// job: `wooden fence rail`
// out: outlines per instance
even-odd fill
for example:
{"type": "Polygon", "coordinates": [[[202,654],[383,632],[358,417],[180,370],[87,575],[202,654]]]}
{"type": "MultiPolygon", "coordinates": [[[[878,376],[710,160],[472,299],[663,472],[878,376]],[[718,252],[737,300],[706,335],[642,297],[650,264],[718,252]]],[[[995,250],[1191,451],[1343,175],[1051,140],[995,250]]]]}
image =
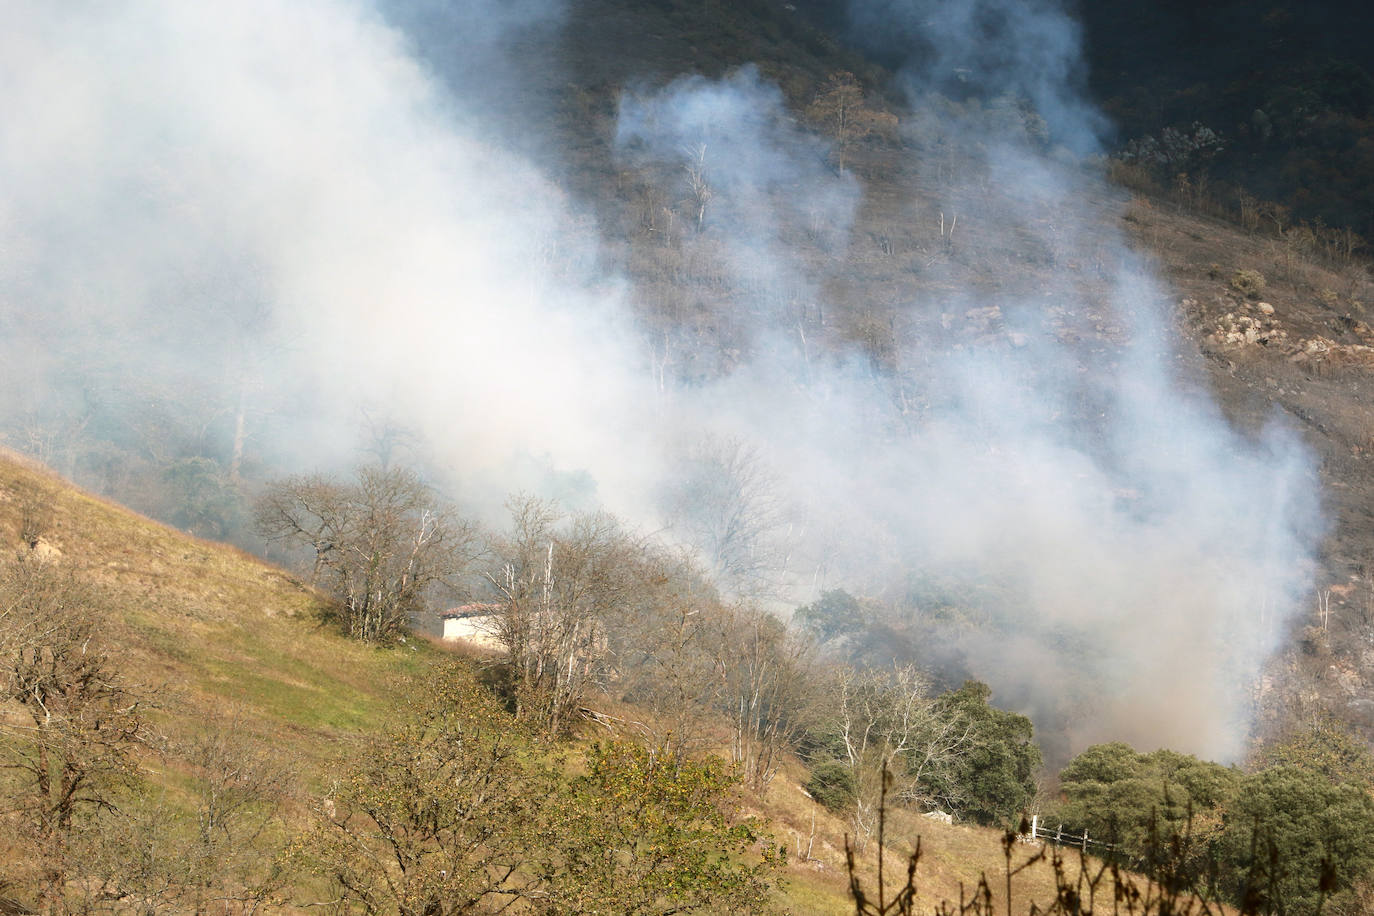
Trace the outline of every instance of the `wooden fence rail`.
{"type": "Polygon", "coordinates": [[[1085,852],[1100,851],[1109,851],[1115,848],[1114,844],[1090,838],[1085,827],[1081,834],[1065,832],[1062,823],[1053,828],[1040,822],[1039,815],[1033,815],[1030,824],[1030,831],[1022,837],[1027,841],[1045,840],[1059,845],[1078,848],[1085,852]]]}

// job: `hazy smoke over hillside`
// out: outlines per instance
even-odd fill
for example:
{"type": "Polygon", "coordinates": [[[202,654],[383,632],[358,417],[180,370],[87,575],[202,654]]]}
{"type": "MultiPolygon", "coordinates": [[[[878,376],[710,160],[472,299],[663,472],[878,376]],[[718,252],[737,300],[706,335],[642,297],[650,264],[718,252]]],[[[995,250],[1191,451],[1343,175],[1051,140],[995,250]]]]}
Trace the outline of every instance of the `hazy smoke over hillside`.
{"type": "MultiPolygon", "coordinates": [[[[225,437],[229,417],[249,416],[254,454],[292,469],[352,464],[364,416],[396,425],[468,505],[489,512],[512,488],[541,489],[583,504],[596,503],[701,546],[729,586],[799,603],[824,586],[901,598],[919,576],[996,591],[976,629],[947,629],[947,653],[1045,721],[1074,721],[1073,744],[1112,737],[1224,757],[1239,748],[1249,684],[1302,584],[1302,560],[1317,528],[1305,454],[1281,431],[1254,442],[1231,431],[1210,402],[1174,376],[1164,292],[1122,242],[1075,212],[1093,180],[1064,161],[1091,148],[1099,124],[1072,90],[1077,41],[1071,23],[1048,4],[855,5],[856,28],[895,21],[927,48],[906,78],[914,112],[902,122],[916,144],[978,151],[977,181],[948,184],[946,209],[976,255],[1029,245],[1040,253],[1034,281],[990,294],[924,281],[940,298],[901,297],[888,365],[876,371],[870,352],[817,345],[814,329],[827,327],[826,258],[844,258],[864,189],[826,164],[824,147],[784,111],[781,94],[753,71],[626,92],[616,141],[621,161],[652,175],[678,207],[685,255],[707,259],[741,302],[735,351],[708,371],[685,326],[645,334],[631,317],[634,292],[604,268],[591,224],[551,181],[509,148],[518,117],[494,122],[493,79],[520,101],[522,30],[554,28],[566,11],[556,4],[459,3],[479,28],[459,29],[448,6],[418,3],[384,11],[350,0],[194,4],[154,0],[117,7],[0,0],[0,124],[0,295],[8,438],[60,458],[73,435],[142,442],[163,423],[225,437]],[[986,95],[981,105],[938,106],[923,96],[954,78],[986,95]],[[756,523],[742,543],[722,536],[718,509],[748,504],[756,523]],[[454,27],[454,61],[438,79],[440,53],[405,36],[454,27]],[[1078,324],[1111,326],[1122,345],[1110,349],[1062,330],[1078,324]],[[989,333],[960,337],[957,331],[994,306],[989,333]],[[1090,284],[1072,264],[1091,253],[1101,268],[1090,284]]],[[[925,188],[943,188],[934,154],[912,171],[925,188]]],[[[113,481],[120,471],[86,460],[84,474],[113,481]]],[[[939,209],[910,217],[934,226],[939,209]]]]}
{"type": "MultiPolygon", "coordinates": [[[[420,432],[434,452],[470,472],[503,465],[518,453],[552,454],[560,464],[606,470],[638,463],[623,430],[637,426],[628,359],[611,297],[591,273],[596,241],[579,230],[558,189],[492,141],[497,131],[472,115],[463,98],[448,97],[409,55],[403,36],[363,4],[309,1],[205,7],[170,2],[56,11],[48,4],[9,4],[4,42],[8,125],[2,168],[12,195],[5,221],[5,294],[18,352],[63,355],[54,343],[93,349],[79,398],[113,398],[151,376],[206,399],[183,410],[201,422],[234,405],[241,389],[266,424],[256,446],[300,466],[352,463],[360,408],[420,432]]],[[[8,392],[35,400],[35,410],[80,413],[84,404],[41,404],[47,392],[37,385],[8,392]]],[[[477,37],[498,41],[509,13],[486,20],[477,37]]]]}

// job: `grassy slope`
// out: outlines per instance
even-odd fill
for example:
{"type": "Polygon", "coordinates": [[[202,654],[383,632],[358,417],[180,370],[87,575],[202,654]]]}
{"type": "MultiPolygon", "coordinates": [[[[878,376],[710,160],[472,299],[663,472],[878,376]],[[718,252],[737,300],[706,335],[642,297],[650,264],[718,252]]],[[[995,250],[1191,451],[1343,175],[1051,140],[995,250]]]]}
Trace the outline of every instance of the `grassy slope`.
{"type": "MultiPolygon", "coordinates": [[[[52,509],[43,544],[62,553],[58,561],[95,583],[108,611],[109,634],[127,675],[156,697],[155,725],[169,740],[169,752],[145,760],[148,778],[175,793],[179,784],[178,746],[233,722],[239,738],[264,742],[279,759],[292,760],[297,799],[316,788],[329,763],[354,740],[381,727],[399,706],[404,685],[446,656],[422,640],[398,649],[375,649],[341,638],[323,618],[327,603],[288,574],[229,547],[197,540],[76,488],[40,466],[11,453],[0,453],[0,547],[5,558],[27,548],[19,538],[24,507],[36,502],[52,509]]],[[[846,892],[843,846],[847,823],[805,798],[799,787],[805,771],[794,762],[762,793],[743,797],[744,810],[767,819],[777,840],[788,847],[790,860],[778,906],[783,913],[852,913],[846,892]],[[810,842],[811,858],[800,855],[810,842]]],[[[922,835],[925,853],[918,876],[923,900],[958,899],[961,887],[972,888],[984,871],[993,879],[1004,865],[999,831],[949,826],[898,814],[892,824],[891,874],[901,874],[909,840],[922,835]]],[[[1050,900],[1054,888],[1047,866],[1018,878],[1013,894],[1022,899],[1050,900]]],[[[874,880],[871,860],[861,868],[869,885],[874,880]]]]}
{"type": "Polygon", "coordinates": [[[96,585],[109,613],[109,637],[118,644],[126,677],[155,694],[158,723],[171,739],[187,739],[217,722],[235,717],[239,726],[268,741],[288,743],[290,751],[317,763],[329,757],[336,742],[382,724],[402,677],[420,672],[432,653],[379,650],[347,641],[322,622],[325,602],[290,576],[231,547],[200,541],[75,488],[40,467],[10,454],[0,455],[0,544],[6,556],[20,548],[19,523],[24,504],[32,499],[51,507],[51,521],[43,542],[61,552],[60,562],[96,585]]]}
{"type": "MultiPolygon", "coordinates": [[[[112,608],[110,623],[134,680],[156,688],[161,698],[160,723],[169,736],[187,738],[236,716],[239,726],[304,762],[297,770],[306,788],[342,745],[383,724],[408,676],[422,675],[437,655],[427,647],[381,651],[343,640],[322,622],[323,601],[288,575],[232,549],[195,540],[84,493],[15,456],[0,456],[0,551],[18,549],[22,503],[40,492],[54,509],[47,541],[62,552],[62,560],[99,583],[112,608]]],[[[1162,204],[1137,203],[1125,214],[1139,244],[1156,255],[1180,291],[1198,304],[1178,310],[1180,321],[1199,342],[1196,358],[1234,417],[1254,424],[1276,408],[1297,418],[1323,459],[1323,474],[1336,496],[1337,530],[1328,551],[1329,576],[1340,580],[1358,573],[1369,548],[1360,530],[1374,513],[1374,497],[1363,464],[1373,452],[1367,418],[1368,367],[1352,360],[1293,360],[1293,351],[1209,343],[1216,321],[1243,305],[1225,281],[1236,268],[1260,268],[1272,282],[1265,295],[1296,341],[1320,334],[1358,345],[1360,336],[1341,317],[1360,314],[1354,300],[1368,300],[1366,275],[1305,263],[1288,268],[1272,239],[1162,204]]],[[[841,300],[897,302],[938,246],[933,217],[912,221],[912,196],[919,205],[923,190],[906,185],[895,157],[879,149],[855,164],[871,182],[850,253],[856,270],[834,283],[841,300]]],[[[800,796],[795,772],[780,776],[763,796],[746,800],[748,808],[767,816],[793,856],[786,907],[793,912],[850,912],[844,893],[843,823],[800,796]],[[810,841],[812,813],[816,815],[812,862],[795,854],[810,841]]],[[[1004,860],[998,832],[897,820],[893,836],[923,836],[925,855],[918,876],[925,900],[955,898],[985,871],[994,882],[1004,860]]],[[[980,259],[960,263],[963,250],[976,250],[977,223],[966,222],[967,246],[943,256],[957,263],[944,280],[993,287],[1006,267],[1027,274],[1015,251],[983,251],[980,259]]],[[[1017,879],[1016,898],[1047,901],[1052,885],[1044,868],[1017,879]]],[[[664,70],[673,71],[696,49],[664,27],[664,70]]],[[[820,54],[803,68],[815,79],[832,64],[820,54]]],[[[738,58],[754,57],[752,44],[741,37],[738,58]]],[[[600,73],[610,92],[622,74],[600,73]]]]}
{"type": "MultiPolygon", "coordinates": [[[[908,856],[919,838],[921,855],[916,873],[918,910],[934,910],[941,902],[970,897],[985,875],[993,894],[994,912],[1006,913],[1004,832],[979,826],[950,825],[898,810],[889,819],[885,877],[889,898],[905,876],[908,856]]],[[[778,840],[787,846],[790,859],[787,881],[787,900],[791,912],[837,914],[854,913],[846,892],[845,837],[852,828],[846,819],[831,813],[807,799],[797,784],[798,766],[780,774],[762,795],[750,800],[752,811],[768,819],[778,840]]],[[[1044,910],[1056,897],[1055,871],[1048,860],[1034,864],[1014,877],[1011,890],[1014,910],[1024,912],[1031,901],[1044,910]]],[[[857,856],[859,874],[866,894],[876,895],[876,844],[871,844],[857,856]]],[[[1014,870],[1038,853],[1038,848],[1016,843],[1010,852],[1014,870]]],[[[1072,881],[1077,878],[1080,865],[1076,851],[1066,851],[1066,873],[1072,881]]],[[[1100,867],[1098,860],[1088,859],[1088,875],[1100,867]]],[[[1110,879],[1105,879],[1102,888],[1110,888],[1110,879]]]]}

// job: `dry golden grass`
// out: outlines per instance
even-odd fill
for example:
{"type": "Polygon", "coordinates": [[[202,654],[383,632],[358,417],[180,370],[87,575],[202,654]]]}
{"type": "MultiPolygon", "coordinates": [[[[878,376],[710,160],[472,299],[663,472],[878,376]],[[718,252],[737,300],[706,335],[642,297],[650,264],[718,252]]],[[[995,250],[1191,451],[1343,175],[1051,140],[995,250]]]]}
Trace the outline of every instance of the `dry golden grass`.
{"type": "Polygon", "coordinates": [[[233,718],[241,731],[317,763],[332,757],[337,742],[379,726],[396,700],[395,693],[404,676],[420,672],[436,656],[426,643],[398,649],[381,649],[346,640],[327,623],[328,602],[283,571],[231,547],[198,540],[72,486],[37,464],[12,453],[0,454],[0,557],[31,549],[19,536],[24,507],[38,500],[50,509],[41,548],[94,586],[107,619],[107,638],[117,646],[125,677],[149,695],[155,724],[175,745],[233,718]]]}
{"type": "MultiPolygon", "coordinates": [[[[787,763],[762,793],[752,794],[746,799],[750,813],[767,820],[776,839],[787,847],[788,863],[780,905],[790,913],[849,914],[855,911],[849,896],[845,851],[846,835],[854,830],[848,819],[823,808],[801,790],[806,770],[795,759],[787,763]]],[[[1006,850],[1003,830],[972,825],[941,823],[908,810],[896,809],[889,813],[884,864],[889,899],[905,876],[908,858],[919,839],[921,855],[916,875],[918,909],[933,911],[943,901],[958,902],[972,897],[982,878],[991,888],[994,912],[1006,913],[1006,850]]],[[[1043,909],[1056,899],[1057,877],[1048,855],[1043,860],[1015,874],[1011,887],[1013,913],[1025,913],[1033,902],[1043,909]]],[[[876,842],[869,841],[857,854],[857,874],[868,893],[877,893],[876,842]]],[[[1092,877],[1103,865],[1092,856],[1083,861],[1076,850],[1065,849],[1063,855],[1067,880],[1078,881],[1080,866],[1092,877]]],[[[1010,850],[1013,871],[1037,855],[1041,847],[1015,843],[1010,850]]],[[[1110,903],[1112,891],[1110,875],[1099,886],[1099,898],[1110,903]]],[[[1133,878],[1143,891],[1144,878],[1133,878]]]]}
{"type": "MultiPolygon", "coordinates": [[[[378,648],[346,639],[327,621],[328,602],[284,571],[230,547],[198,540],[72,486],[38,464],[13,453],[0,453],[0,562],[32,547],[20,536],[26,506],[44,505],[42,542],[59,562],[93,583],[107,617],[109,640],[118,647],[126,676],[150,697],[154,725],[167,740],[162,750],[145,755],[145,773],[173,804],[189,790],[189,768],[178,750],[199,738],[232,726],[236,739],[256,744],[290,765],[294,786],[283,802],[290,820],[303,823],[303,801],[357,737],[379,730],[401,705],[405,685],[418,683],[433,664],[455,657],[480,666],[489,656],[419,638],[399,648],[378,648]]],[[[847,821],[812,801],[802,790],[806,767],[791,758],[761,792],[742,791],[742,813],[760,818],[789,855],[777,901],[779,912],[814,914],[852,913],[844,855],[847,821]]],[[[986,875],[1000,909],[1005,866],[1000,830],[945,825],[899,810],[889,818],[888,874],[901,877],[912,842],[921,837],[923,856],[917,878],[923,907],[958,899],[986,875]]],[[[1018,876],[1013,886],[1016,907],[1054,899],[1053,870],[1043,864],[1018,876]]],[[[602,697],[596,707],[619,722],[628,737],[656,727],[644,710],[602,697]]],[[[860,877],[873,886],[875,843],[860,856],[860,877]]],[[[726,735],[718,728],[703,728],[705,745],[724,748],[726,735]]],[[[605,737],[604,728],[588,723],[579,741],[605,737]]],[[[579,758],[575,742],[559,757],[574,768],[579,758]]],[[[1032,855],[1030,847],[1015,848],[1017,863],[1032,855]]]]}

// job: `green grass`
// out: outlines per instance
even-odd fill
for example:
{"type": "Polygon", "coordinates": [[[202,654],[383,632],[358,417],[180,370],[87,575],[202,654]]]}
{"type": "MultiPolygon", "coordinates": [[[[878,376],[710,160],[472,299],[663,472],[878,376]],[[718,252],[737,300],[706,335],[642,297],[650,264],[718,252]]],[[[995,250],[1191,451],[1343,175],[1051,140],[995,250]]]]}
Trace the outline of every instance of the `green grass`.
{"type": "Polygon", "coordinates": [[[324,762],[336,740],[379,729],[396,703],[400,682],[421,676],[438,654],[425,642],[384,649],[349,641],[323,620],[328,602],[287,573],[233,548],[198,540],[73,487],[33,463],[14,455],[0,454],[0,549],[21,549],[19,526],[23,504],[38,497],[51,508],[51,520],[43,539],[61,552],[60,563],[94,586],[110,644],[117,647],[125,679],[147,693],[161,725],[171,736],[185,739],[214,728],[226,716],[238,716],[268,743],[287,734],[313,761],[324,762]]]}
{"type": "MultiPolygon", "coordinates": [[[[148,719],[162,739],[143,756],[144,785],[130,804],[189,811],[195,803],[198,776],[188,750],[200,739],[232,729],[235,743],[288,765],[289,781],[280,799],[282,840],[308,827],[310,803],[364,736],[382,731],[439,665],[452,662],[454,655],[423,639],[385,648],[349,641],[327,622],[328,601],[286,573],[232,548],[202,542],[71,487],[29,463],[0,456],[0,557],[18,548],[18,509],[24,493],[43,492],[53,505],[53,523],[45,538],[62,552],[61,562],[94,585],[125,678],[149,699],[148,719]]],[[[800,792],[805,770],[794,761],[764,792],[742,795],[744,813],[764,818],[776,842],[787,845],[790,857],[777,898],[778,912],[820,914],[851,913],[843,855],[846,819],[821,810],[800,792]],[[814,859],[801,862],[793,847],[806,842],[815,812],[814,859]]],[[[905,841],[923,834],[927,853],[919,873],[923,900],[958,899],[959,889],[1003,867],[998,831],[938,825],[909,815],[894,816],[890,836],[897,838],[888,862],[900,874],[905,841]]],[[[1029,874],[1017,882],[1020,899],[1044,900],[1052,881],[1029,874]]],[[[547,747],[558,760],[576,768],[578,744],[547,747]]],[[[871,883],[873,866],[865,861],[861,874],[871,883]]]]}

